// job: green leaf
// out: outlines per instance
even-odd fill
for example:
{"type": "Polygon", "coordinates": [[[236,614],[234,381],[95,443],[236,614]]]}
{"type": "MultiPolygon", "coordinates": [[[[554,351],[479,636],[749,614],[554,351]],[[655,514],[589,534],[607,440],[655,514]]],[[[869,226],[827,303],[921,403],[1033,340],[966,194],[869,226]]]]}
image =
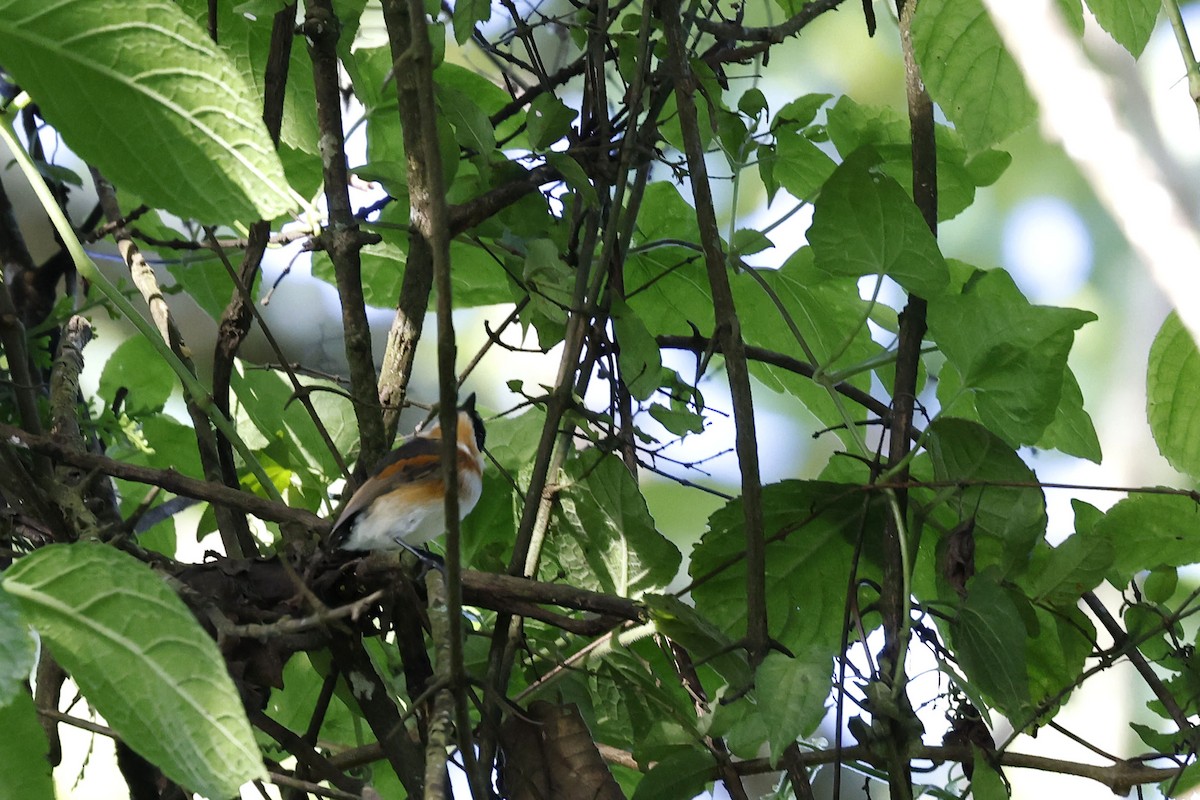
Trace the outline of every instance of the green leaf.
{"type": "Polygon", "coordinates": [[[647,594],[641,599],[658,631],[687,650],[693,661],[711,667],[735,692],[750,686],[753,675],[745,653],[733,640],[693,608],[675,597],[668,595],[647,594]]]}
{"type": "Polygon", "coordinates": [[[6,68],[38,103],[46,118],[81,158],[97,166],[109,180],[141,194],[147,202],[182,217],[209,222],[249,221],[258,218],[272,219],[296,208],[261,116],[261,104],[225,52],[212,43],[205,32],[172,2],[148,0],[115,4],[70,0],[49,6],[39,0],[0,0],[0,47],[6,68]]]}
{"type": "Polygon", "coordinates": [[[704,429],[704,422],[702,416],[692,411],[684,404],[677,404],[673,401],[670,407],[657,404],[650,406],[649,414],[665,428],[674,435],[679,436],[689,433],[701,433],[704,429]]]}
{"type": "Polygon", "coordinates": [[[1124,587],[1136,572],[1161,567],[1177,567],[1196,563],[1200,558],[1200,508],[1189,497],[1173,495],[1135,494],[1117,503],[1095,524],[1094,533],[1105,537],[1112,543],[1114,554],[1109,580],[1117,587],[1124,587]]]}
{"type": "Polygon", "coordinates": [[[588,451],[569,461],[566,466],[565,486],[559,496],[559,517],[563,523],[547,548],[548,562],[542,569],[551,575],[558,569],[564,570],[573,585],[628,597],[665,587],[676,575],[681,559],[680,551],[656,530],[644,499],[628,470],[618,458],[611,455],[598,457],[595,451],[588,451]]]}
{"type": "MultiPolygon", "coordinates": [[[[882,506],[876,498],[866,498],[858,487],[819,481],[790,480],[763,486],[763,511],[766,540],[768,612],[773,636],[792,652],[824,653],[831,659],[839,646],[851,569],[860,580],[878,580],[882,506]],[[856,562],[854,553],[861,538],[863,557],[856,562]]],[[[741,499],[734,499],[710,515],[709,528],[693,551],[688,573],[695,579],[703,579],[693,591],[696,610],[731,638],[740,639],[746,631],[744,514],[741,499]]]]}
{"type": "Polygon", "coordinates": [[[166,365],[157,351],[144,336],[135,335],[118,346],[105,365],[99,381],[99,392],[108,405],[112,404],[119,390],[126,390],[122,410],[132,415],[161,410],[176,386],[176,378],[171,368],[166,365]]]}
{"type": "Polygon", "coordinates": [[[6,572],[2,586],[19,601],[25,615],[55,657],[75,679],[85,695],[122,739],[173,780],[208,797],[235,796],[243,783],[267,777],[238,694],[216,646],[179,598],[145,565],[109,546],[82,542],[70,545],[51,545],[23,558],[6,572]]]}
{"type": "Polygon", "coordinates": [[[1102,461],[1102,455],[1099,440],[1090,416],[1084,409],[1082,392],[1072,370],[1068,367],[1064,372],[1061,399],[1053,420],[1046,429],[1038,443],[1042,447],[1058,450],[1066,454],[1084,458],[1098,464],[1102,461]]]}
{"type": "Polygon", "coordinates": [[[970,416],[959,409],[959,402],[969,408],[972,401],[981,422],[1013,445],[1035,444],[1058,414],[1074,331],[1097,318],[1093,313],[1080,310],[1030,305],[1005,270],[975,273],[967,282],[961,294],[948,294],[930,299],[927,317],[930,336],[936,341],[961,380],[960,387],[944,378],[939,390],[945,413],[970,416]]]}
{"type": "Polygon", "coordinates": [[[807,234],[818,269],[838,276],[888,275],[910,291],[927,298],[940,293],[948,283],[949,273],[934,236],[909,196],[896,181],[879,170],[877,153],[861,149],[848,157],[829,178],[815,204],[813,222],[807,234]]]}
{"type": "Polygon", "coordinates": [[[967,584],[967,595],[950,627],[960,665],[968,678],[1001,712],[1012,719],[1023,720],[1031,706],[1030,688],[1025,664],[1027,634],[1024,621],[1010,593],[1000,586],[989,572],[975,576],[967,584]]]}
{"type": "MultiPolygon", "coordinates": [[[[907,117],[891,107],[862,105],[847,97],[841,97],[827,115],[829,137],[842,155],[846,156],[863,147],[873,147],[881,159],[880,168],[894,179],[911,194],[913,181],[910,127],[907,117]]],[[[956,216],[974,202],[976,189],[995,182],[1012,161],[1008,153],[988,149],[970,158],[959,132],[939,123],[935,128],[938,183],[938,219],[944,221],[956,216]]]]}
{"type": "Polygon", "coordinates": [[[1160,567],[1152,570],[1143,582],[1142,591],[1147,600],[1153,603],[1167,603],[1173,596],[1177,589],[1179,581],[1178,570],[1174,568],[1160,567]]]}
{"type": "Polygon", "coordinates": [[[1107,538],[1081,533],[1077,533],[1062,542],[1058,547],[1046,548],[1046,553],[1031,566],[1031,577],[1023,582],[1028,584],[1028,596],[1035,602],[1045,602],[1058,607],[1073,607],[1084,593],[1098,586],[1113,564],[1114,552],[1112,544],[1107,538]]]}
{"type": "Polygon", "coordinates": [[[971,785],[971,796],[976,800],[1008,800],[1010,793],[1006,782],[996,769],[988,762],[988,754],[972,744],[974,767],[971,785]]]}
{"type": "Polygon", "coordinates": [[[1150,349],[1147,371],[1147,418],[1158,449],[1173,467],[1194,477],[1200,477],[1200,353],[1190,333],[1184,328],[1177,315],[1173,311],[1163,323],[1150,349]]]}
{"type": "Polygon", "coordinates": [[[610,314],[615,330],[621,378],[634,398],[645,401],[658,389],[661,370],[661,354],[656,340],[640,317],[623,300],[615,299],[612,304],[610,314]]]}
{"type": "Polygon", "coordinates": [[[675,186],[667,182],[656,182],[647,187],[637,228],[634,234],[634,251],[626,261],[626,300],[643,318],[655,320],[654,333],[691,334],[693,324],[702,331],[711,331],[713,324],[712,301],[705,267],[699,250],[680,246],[676,242],[699,242],[699,235],[695,209],[682,198],[675,186]]]}
{"type": "Polygon", "coordinates": [[[779,109],[772,120],[771,129],[776,132],[781,129],[796,130],[809,125],[815,118],[820,108],[834,95],[814,93],[801,96],[787,103],[779,109]]]}
{"type": "MultiPolygon", "coordinates": [[[[1146,725],[1135,722],[1130,722],[1130,727],[1146,745],[1156,752],[1163,753],[1174,753],[1183,752],[1182,748],[1187,748],[1185,738],[1180,732],[1170,733],[1164,733],[1156,730],[1146,725]]],[[[1164,796],[1169,796],[1169,792],[1164,792],[1164,796]]]]}
{"type": "Polygon", "coordinates": [[[778,764],[786,748],[801,738],[812,734],[824,718],[832,673],[832,663],[822,652],[802,653],[793,659],[772,651],[757,669],[755,685],[762,715],[765,721],[770,739],[770,759],[772,764],[778,764]]]}
{"type": "Polygon", "coordinates": [[[535,239],[527,243],[522,275],[522,279],[530,294],[530,316],[537,327],[542,345],[547,346],[561,340],[575,284],[575,272],[560,258],[558,245],[550,239],[535,239]]]}
{"type": "Polygon", "coordinates": [[[24,693],[25,685],[33,669],[35,661],[36,645],[27,624],[21,617],[14,600],[5,591],[0,591],[0,706],[9,705],[17,695],[24,693]]]}
{"type": "Polygon", "coordinates": [[[574,119],[578,116],[578,112],[569,108],[552,93],[544,93],[535,98],[530,105],[527,117],[527,130],[531,146],[535,149],[544,149],[566,136],[574,119]]]}
{"type": "Polygon", "coordinates": [[[836,163],[814,143],[801,133],[781,129],[776,134],[776,145],[773,152],[760,159],[759,167],[766,183],[767,171],[776,183],[798,199],[811,201],[836,168],[836,163]]]}
{"type": "Polygon", "coordinates": [[[742,228],[735,231],[730,243],[733,255],[742,256],[752,255],[773,248],[774,245],[770,238],[759,230],[742,228]]]}
{"type": "Polygon", "coordinates": [[[4,757],[0,759],[0,800],[51,800],[55,797],[46,735],[38,720],[38,716],[31,696],[26,691],[20,691],[7,703],[0,703],[0,730],[4,731],[4,757]]]}
{"type": "Polygon", "coordinates": [[[1056,4],[1068,26],[1076,36],[1082,37],[1085,27],[1082,0],[1056,0],[1056,4]]]}
{"type": "Polygon", "coordinates": [[[1163,797],[1178,796],[1182,793],[1189,791],[1200,784],[1200,762],[1193,762],[1185,767],[1178,777],[1163,782],[1158,786],[1163,797]]]}
{"type": "MultiPolygon", "coordinates": [[[[507,275],[484,250],[471,244],[455,241],[449,244],[453,266],[451,277],[455,308],[464,308],[512,301],[512,293],[507,275]]],[[[382,228],[383,241],[366,246],[360,251],[362,265],[364,297],[369,306],[393,308],[397,302],[407,260],[408,233],[401,233],[391,228],[382,228]]],[[[312,275],[333,285],[337,285],[332,264],[327,254],[320,252],[313,255],[312,275]]],[[[437,298],[431,295],[431,309],[437,298]]]]}
{"type": "Polygon", "coordinates": [[[453,25],[456,43],[461,46],[471,37],[477,24],[487,22],[491,15],[491,4],[486,0],[461,0],[453,6],[453,25]]]}
{"type": "Polygon", "coordinates": [[[1112,36],[1114,40],[1128,51],[1136,58],[1140,57],[1153,31],[1162,3],[1157,0],[1087,0],[1087,4],[1100,26],[1112,36]]]}
{"type": "Polygon", "coordinates": [[[207,259],[203,261],[167,264],[167,269],[171,275],[210,317],[219,322],[233,295],[234,285],[228,273],[220,263],[207,259]]]}
{"type": "Polygon", "coordinates": [[[578,162],[568,154],[564,153],[548,152],[545,156],[547,162],[561,173],[564,181],[569,188],[580,196],[589,206],[594,207],[598,206],[599,202],[597,193],[586,172],[578,162]]]}
{"type": "Polygon", "coordinates": [[[437,88],[438,104],[442,116],[450,122],[454,129],[456,140],[459,146],[481,158],[477,158],[476,162],[485,164],[496,146],[495,132],[487,114],[465,93],[453,88],[439,84],[437,88]]]}
{"type": "Polygon", "coordinates": [[[1063,694],[1063,690],[1072,685],[1084,669],[1086,659],[1092,654],[1092,647],[1096,637],[1095,627],[1090,618],[1074,605],[1048,609],[1040,606],[1026,607],[1026,618],[1032,631],[1026,648],[1027,668],[1032,702],[1037,708],[1052,711],[1068,701],[1069,694],[1063,694]]]}
{"type": "Polygon", "coordinates": [[[954,502],[960,519],[975,518],[976,564],[979,571],[994,563],[1006,574],[1023,568],[1036,543],[1045,533],[1047,521],[1044,495],[1034,474],[1009,445],[978,423],[953,418],[939,418],[930,426],[928,449],[937,480],[981,484],[993,483],[1020,484],[1024,486],[966,485],[954,502]]]}
{"type": "Polygon", "coordinates": [[[1028,125],[1036,116],[1036,104],[1029,92],[1017,65],[1005,49],[998,33],[980,0],[921,0],[911,25],[914,48],[929,93],[961,133],[969,149],[975,151],[989,147],[1028,125]]]}
{"type": "MultiPolygon", "coordinates": [[[[873,340],[867,322],[872,313],[871,303],[860,298],[854,278],[827,278],[814,268],[812,248],[801,248],[779,270],[763,269],[754,273],[768,286],[802,335],[819,368],[828,373],[847,371],[844,381],[867,392],[871,387],[871,370],[855,368],[880,354],[883,348],[873,340]]],[[[734,276],[732,284],[747,343],[806,362],[810,357],[796,340],[782,331],[783,316],[773,300],[767,297],[760,283],[747,273],[734,276]]],[[[825,387],[812,379],[776,366],[753,361],[751,373],[769,388],[795,396],[821,425],[838,427],[837,435],[849,443],[853,439],[844,428],[845,418],[825,387]]]]}
{"type": "MultiPolygon", "coordinates": [[[[216,7],[220,47],[228,53],[235,67],[250,82],[252,95],[260,107],[265,93],[265,76],[275,13],[283,8],[283,3],[264,3],[260,9],[234,8],[232,3],[218,3],[216,7]]],[[[288,67],[286,86],[280,130],[280,142],[313,156],[319,155],[317,144],[319,135],[314,109],[316,100],[311,61],[304,38],[296,35],[293,40],[288,67]]],[[[207,3],[180,3],[185,11],[202,26],[206,26],[208,13],[207,3]]],[[[338,7],[339,20],[345,25],[346,20],[338,7]]]]}
{"type": "Polygon", "coordinates": [[[756,87],[751,87],[740,96],[738,100],[738,110],[753,120],[768,109],[768,103],[762,91],[756,87]]]}
{"type": "Polygon", "coordinates": [[[707,783],[713,779],[715,768],[712,756],[705,751],[693,748],[680,748],[660,760],[639,783],[632,800],[664,800],[668,798],[691,798],[701,793],[707,783]]]}
{"type": "MultiPolygon", "coordinates": [[[[236,411],[240,430],[248,443],[253,440],[257,449],[266,451],[276,463],[298,474],[302,480],[322,489],[339,476],[340,468],[303,404],[295,401],[295,391],[283,373],[274,370],[238,369],[231,375],[231,384],[238,401],[236,411]],[[253,424],[253,430],[247,430],[245,422],[253,424]]],[[[328,392],[313,392],[314,407],[325,412],[323,419],[334,442],[344,453],[357,443],[357,432],[350,403],[344,396],[328,392]]],[[[325,385],[313,381],[314,386],[325,385]]]]}
{"type": "Polygon", "coordinates": [[[1003,174],[1012,162],[1012,155],[1005,151],[990,149],[981,152],[970,159],[965,165],[976,186],[982,187],[994,184],[1003,174]]]}

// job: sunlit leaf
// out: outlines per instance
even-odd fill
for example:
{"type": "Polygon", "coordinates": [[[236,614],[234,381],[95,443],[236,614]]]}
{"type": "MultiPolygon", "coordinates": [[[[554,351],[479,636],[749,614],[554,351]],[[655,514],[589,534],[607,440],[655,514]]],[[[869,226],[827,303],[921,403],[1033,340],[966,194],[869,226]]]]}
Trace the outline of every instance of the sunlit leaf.
{"type": "Polygon", "coordinates": [[[40,0],[0,0],[0,48],[4,53],[4,66],[38,103],[42,111],[78,155],[99,168],[108,179],[137,191],[150,203],[184,217],[209,222],[274,218],[296,207],[283,177],[283,170],[261,119],[260,103],[225,52],[212,43],[205,32],[173,3],[156,0],[116,3],[69,0],[48,6],[40,0]]]}
{"type": "Polygon", "coordinates": [[[1097,317],[1091,311],[1031,305],[1005,271],[997,270],[975,273],[960,294],[947,294],[930,299],[927,317],[929,331],[962,382],[943,381],[938,393],[946,412],[959,415],[958,404],[972,405],[982,423],[1014,445],[1036,443],[1056,416],[1061,402],[1068,356],[1076,330],[1097,317]]]}
{"type": "Polygon", "coordinates": [[[970,150],[980,150],[995,144],[1029,124],[1034,119],[1036,107],[1018,67],[1008,52],[980,0],[924,0],[917,6],[912,26],[914,48],[929,93],[962,134],[970,150]]]}
{"type": "Polygon", "coordinates": [[[1164,322],[1151,346],[1147,368],[1147,418],[1158,449],[1173,467],[1194,477],[1200,476],[1200,353],[1192,336],[1183,326],[1177,314],[1171,313],[1164,322]]]}
{"type": "Polygon", "coordinates": [[[1172,495],[1134,494],[1113,506],[1095,525],[1096,534],[1106,537],[1112,544],[1114,555],[1109,579],[1114,585],[1124,587],[1136,572],[1164,566],[1176,567],[1196,563],[1200,558],[1200,508],[1190,497],[1172,495]]]}
{"type": "Polygon", "coordinates": [[[625,596],[636,596],[646,591],[662,589],[676,575],[681,557],[677,548],[656,530],[644,500],[627,468],[616,456],[597,457],[594,450],[568,462],[566,483],[559,496],[562,525],[548,548],[548,558],[557,567],[543,566],[546,570],[563,569],[574,585],[625,596]]]}
{"type": "Polygon", "coordinates": [[[1087,0],[1087,4],[1100,26],[1110,34],[1115,41],[1131,53],[1135,58],[1140,56],[1147,44],[1153,31],[1162,3],[1155,0],[1087,0]]]}
{"type": "Polygon", "coordinates": [[[240,700],[218,648],[181,601],[151,569],[116,549],[97,544],[50,545],[24,558],[6,572],[2,586],[18,600],[26,618],[93,704],[122,739],[171,778],[187,787],[210,797],[235,796],[243,782],[267,777],[240,700]]]}

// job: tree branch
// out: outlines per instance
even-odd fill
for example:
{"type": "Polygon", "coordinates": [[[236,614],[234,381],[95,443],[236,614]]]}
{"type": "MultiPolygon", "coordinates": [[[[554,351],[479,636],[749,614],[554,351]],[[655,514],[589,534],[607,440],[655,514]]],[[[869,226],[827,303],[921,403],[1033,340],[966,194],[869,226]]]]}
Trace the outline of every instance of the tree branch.
{"type": "Polygon", "coordinates": [[[0,423],[0,433],[7,445],[25,449],[48,456],[54,461],[87,470],[95,470],[110,476],[134,482],[160,487],[175,494],[209,502],[252,514],[262,520],[300,525],[316,530],[326,530],[330,522],[302,509],[296,509],[241,491],[229,488],[220,481],[202,481],[181,474],[173,470],[161,470],[129,464],[101,455],[84,452],[74,452],[48,437],[31,434],[19,428],[0,423]]]}
{"type": "Polygon", "coordinates": [[[364,242],[350,202],[348,187],[349,180],[342,121],[337,49],[342,27],[334,12],[331,0],[310,0],[303,27],[312,60],[324,182],[329,224],[320,237],[333,265],[340,302],[351,385],[350,391],[359,428],[360,464],[370,468],[383,456],[388,444],[378,401],[377,378],[373,359],[371,334],[366,314],[361,273],[361,248],[364,242]]]}
{"type": "Polygon", "coordinates": [[[678,0],[666,0],[660,5],[687,160],[690,183],[692,189],[713,303],[716,330],[713,338],[719,341],[724,354],[733,407],[736,436],[736,449],[740,468],[746,547],[747,591],[747,616],[746,645],[752,665],[757,665],[766,655],[770,642],[766,601],[766,572],[760,478],[752,393],[744,343],[725,263],[701,141],[695,100],[698,84],[691,70],[685,45],[678,0]]]}

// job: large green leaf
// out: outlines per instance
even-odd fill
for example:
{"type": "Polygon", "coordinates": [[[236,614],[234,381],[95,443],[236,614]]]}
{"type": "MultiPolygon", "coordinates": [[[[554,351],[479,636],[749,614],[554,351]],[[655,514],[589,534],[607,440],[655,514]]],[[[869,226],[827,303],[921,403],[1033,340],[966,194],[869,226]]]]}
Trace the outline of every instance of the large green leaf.
{"type": "Polygon", "coordinates": [[[1112,544],[1107,538],[1086,532],[1077,532],[1056,547],[1045,546],[1039,549],[1022,583],[1033,601],[1048,603],[1057,607],[1074,607],[1082,595],[1098,586],[1113,564],[1114,552],[1112,544]]]}
{"type": "Polygon", "coordinates": [[[651,333],[689,334],[694,324],[702,333],[711,332],[713,325],[712,300],[703,258],[698,246],[699,236],[695,209],[685,201],[673,184],[658,181],[648,186],[645,192],[630,254],[625,263],[626,298],[630,306],[645,320],[655,320],[651,333]],[[693,247],[682,247],[680,243],[693,243],[693,247]]]}
{"type": "Polygon", "coordinates": [[[10,703],[16,695],[22,692],[34,666],[36,646],[27,624],[21,617],[13,600],[6,592],[0,591],[0,706],[10,703]]]}
{"type": "MultiPolygon", "coordinates": [[[[867,321],[887,310],[885,306],[874,306],[859,297],[855,278],[830,278],[814,267],[812,247],[799,249],[779,270],[757,270],[759,281],[746,274],[735,276],[732,283],[746,342],[806,362],[810,357],[784,326],[784,313],[795,323],[819,368],[828,374],[846,370],[845,382],[865,391],[870,390],[871,372],[867,369],[854,369],[882,353],[883,349],[872,337],[867,321]],[[769,298],[760,281],[772,291],[775,298],[769,298]]],[[[826,388],[815,381],[784,368],[754,361],[751,365],[752,374],[769,388],[793,395],[824,426],[832,427],[849,443],[854,439],[845,427],[846,419],[826,388]]]]}
{"type": "Polygon", "coordinates": [[[2,587],[17,598],[25,615],[57,660],[66,668],[90,701],[125,742],[183,786],[210,797],[233,797],[244,782],[267,777],[237,691],[215,644],[175,594],[147,566],[110,547],[85,542],[70,545],[51,545],[25,557],[6,572],[2,587]]]}
{"type": "Polygon", "coordinates": [[[1147,370],[1147,419],[1159,450],[1173,467],[1194,477],[1200,477],[1200,352],[1190,333],[1182,325],[1177,314],[1173,313],[1164,321],[1150,349],[1147,370]]]}
{"type": "Polygon", "coordinates": [[[0,730],[4,731],[3,758],[0,758],[0,800],[52,800],[55,796],[48,754],[48,744],[45,732],[39,723],[32,697],[26,691],[20,691],[6,703],[0,703],[0,730]]]}
{"type": "Polygon", "coordinates": [[[940,418],[930,426],[928,447],[936,478],[941,481],[962,482],[964,487],[954,503],[959,519],[965,520],[973,517],[975,521],[976,563],[979,571],[992,564],[998,565],[1004,573],[1018,571],[1024,567],[1036,543],[1044,534],[1047,522],[1044,495],[1034,474],[1010,446],[979,424],[961,419],[940,418]]]}
{"type": "Polygon", "coordinates": [[[1071,687],[1083,671],[1086,659],[1092,654],[1092,645],[1096,637],[1095,626],[1087,615],[1075,605],[1060,607],[1052,610],[1036,605],[1026,609],[1026,617],[1037,620],[1029,639],[1026,652],[1028,676],[1032,702],[1038,708],[1057,708],[1070,696],[1063,691],[1071,687]]]}
{"type": "Polygon", "coordinates": [[[728,636],[690,606],[673,596],[650,594],[642,599],[657,630],[678,645],[684,648],[695,663],[702,664],[711,669],[734,691],[740,691],[751,686],[753,674],[744,651],[728,636]]]}
{"type": "Polygon", "coordinates": [[[986,426],[1013,445],[1037,443],[1056,416],[1061,402],[1068,355],[1074,339],[1074,331],[1097,318],[1093,313],[1081,310],[1031,305],[1004,270],[994,270],[972,274],[960,294],[947,294],[930,300],[927,316],[929,335],[937,342],[957,376],[944,372],[938,393],[946,413],[969,417],[961,407],[971,408],[986,426]]]}
{"type": "Polygon", "coordinates": [[[211,42],[203,30],[171,2],[148,0],[122,3],[68,0],[48,4],[40,0],[0,0],[0,49],[4,54],[4,66],[39,104],[44,113],[78,155],[99,168],[107,178],[142,195],[147,202],[183,217],[212,222],[274,218],[296,207],[261,117],[261,105],[226,53],[211,42]]]}
{"type": "Polygon", "coordinates": [[[854,152],[836,169],[826,183],[815,205],[813,221],[806,235],[815,255],[816,267],[833,275],[854,276],[881,274],[890,276],[911,292],[928,298],[940,293],[948,283],[949,273],[935,238],[908,194],[895,180],[880,170],[878,152],[868,149],[854,152]]]}
{"type": "Polygon", "coordinates": [[[655,529],[653,520],[629,470],[614,456],[598,456],[594,450],[582,454],[565,465],[566,483],[559,495],[558,517],[561,521],[546,549],[547,562],[542,568],[552,576],[560,568],[574,585],[625,596],[636,596],[646,591],[664,588],[676,576],[681,558],[679,550],[655,529]]]}
{"type": "Polygon", "coordinates": [[[1158,0],[1087,0],[1087,5],[1103,29],[1136,58],[1141,55],[1153,31],[1162,3],[1158,0]]]}
{"type": "MultiPolygon", "coordinates": [[[[827,129],[831,140],[844,157],[863,147],[872,146],[881,157],[880,168],[912,193],[912,152],[910,125],[906,115],[891,107],[861,105],[849,97],[842,97],[827,113],[827,129]]],[[[1011,156],[1003,151],[988,149],[970,156],[957,131],[940,124],[935,127],[938,185],[938,220],[952,219],[974,202],[977,187],[989,185],[997,180],[1011,162],[1011,156]]]]}
{"type": "MultiPolygon", "coordinates": [[[[269,9],[259,6],[251,16],[243,12],[245,3],[216,3],[218,40],[220,47],[228,53],[234,65],[250,84],[255,98],[261,103],[265,93],[265,76],[275,12],[283,9],[283,3],[274,3],[269,9]]],[[[291,147],[313,156],[319,155],[317,147],[318,131],[314,110],[316,103],[312,64],[303,36],[293,36],[289,62],[281,123],[280,140],[291,147]]],[[[209,5],[207,0],[178,0],[178,4],[186,14],[203,27],[208,24],[209,5]]],[[[342,36],[347,37],[346,20],[340,0],[334,6],[343,27],[342,36]]]]}
{"type": "Polygon", "coordinates": [[[769,735],[772,765],[778,763],[785,749],[801,738],[812,734],[825,716],[825,702],[829,694],[833,662],[819,651],[810,654],[803,652],[796,657],[789,657],[775,652],[769,653],[756,672],[756,690],[762,715],[769,735]]]}
{"type": "Polygon", "coordinates": [[[811,200],[834,171],[836,164],[830,157],[808,138],[801,133],[789,130],[781,130],[776,133],[775,151],[760,151],[759,169],[769,186],[771,179],[798,199],[811,200]]]}
{"type": "Polygon", "coordinates": [[[622,300],[618,298],[613,300],[610,312],[618,347],[618,361],[621,371],[621,378],[634,398],[645,401],[652,395],[660,384],[661,362],[661,352],[654,337],[649,331],[645,322],[622,300]]]}
{"type": "Polygon", "coordinates": [[[967,596],[951,624],[953,642],[960,665],[969,680],[1005,715],[1015,720],[1023,720],[1031,708],[1031,696],[1026,664],[1027,634],[1025,624],[1012,595],[997,583],[994,574],[976,575],[967,585],[967,596]]]}
{"type": "Polygon", "coordinates": [[[1114,505],[1094,526],[1095,534],[1108,538],[1113,548],[1113,566],[1108,578],[1115,586],[1124,587],[1135,573],[1160,566],[1175,567],[1200,562],[1200,507],[1189,497],[1171,495],[1135,494],[1114,505]]]}
{"type": "Polygon", "coordinates": [[[1036,105],[1025,84],[1018,67],[1007,51],[980,0],[922,0],[917,6],[912,28],[914,48],[929,93],[961,133],[969,149],[973,151],[989,147],[1029,124],[1036,114],[1036,105]]]}
{"type": "Polygon", "coordinates": [[[177,384],[177,379],[170,367],[164,362],[156,349],[144,336],[134,335],[119,345],[106,362],[99,381],[99,394],[111,407],[119,392],[123,392],[122,411],[137,414],[161,410],[177,384]]]}
{"type": "Polygon", "coordinates": [[[679,748],[659,761],[646,775],[638,785],[632,800],[661,800],[665,798],[690,798],[700,794],[713,775],[715,767],[712,755],[702,749],[694,748],[679,748]]]}
{"type": "MultiPolygon", "coordinates": [[[[826,482],[789,480],[763,487],[763,511],[766,538],[768,623],[772,636],[793,652],[825,653],[831,659],[839,644],[851,570],[856,568],[858,580],[871,580],[880,573],[873,554],[880,552],[876,538],[883,525],[879,506],[854,486],[826,482]],[[855,565],[855,547],[860,537],[867,537],[862,557],[855,565]]],[[[694,550],[688,572],[699,583],[692,592],[697,610],[734,640],[744,636],[746,627],[746,588],[744,519],[741,500],[736,498],[710,516],[708,531],[694,550]]]]}

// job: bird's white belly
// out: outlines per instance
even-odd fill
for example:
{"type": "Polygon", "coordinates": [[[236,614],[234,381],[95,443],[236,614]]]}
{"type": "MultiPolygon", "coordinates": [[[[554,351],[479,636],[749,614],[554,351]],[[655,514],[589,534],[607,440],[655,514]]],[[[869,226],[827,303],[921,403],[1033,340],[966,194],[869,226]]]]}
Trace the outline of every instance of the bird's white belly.
{"type": "MultiPolygon", "coordinates": [[[[445,532],[444,506],[440,499],[435,503],[415,504],[402,498],[395,499],[384,496],[377,499],[356,519],[347,540],[341,545],[344,549],[355,550],[398,549],[402,544],[417,548],[445,532]]],[[[459,504],[460,518],[465,517],[474,507],[480,498],[482,486],[478,476],[472,475],[460,485],[459,504]]]]}

